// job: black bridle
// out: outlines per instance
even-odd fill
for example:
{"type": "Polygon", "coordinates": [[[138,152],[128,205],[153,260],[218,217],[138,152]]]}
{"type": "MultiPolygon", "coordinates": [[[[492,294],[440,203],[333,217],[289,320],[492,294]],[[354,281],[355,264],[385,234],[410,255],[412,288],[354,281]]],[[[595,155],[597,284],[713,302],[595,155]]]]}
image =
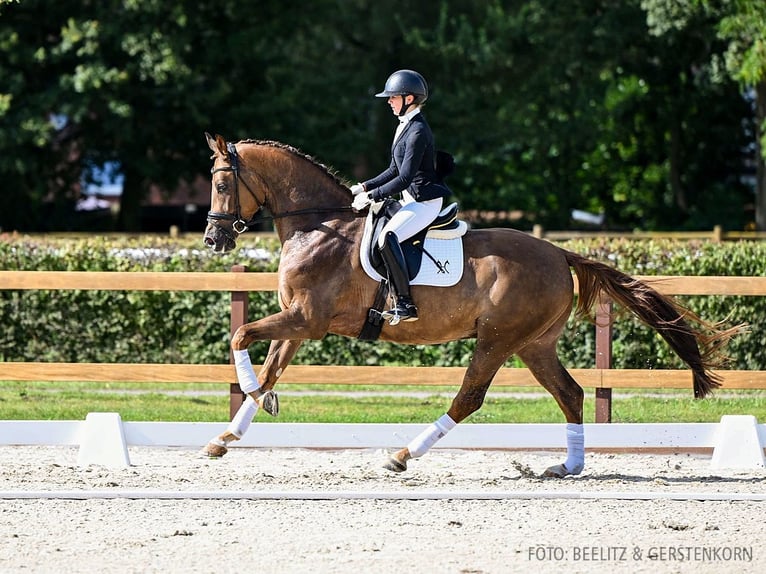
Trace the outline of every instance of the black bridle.
{"type": "Polygon", "coordinates": [[[229,165],[217,168],[211,168],[211,175],[219,172],[228,171],[232,172],[234,176],[234,195],[236,211],[234,214],[223,212],[209,211],[207,217],[208,223],[219,229],[225,235],[230,239],[234,240],[227,229],[219,224],[219,221],[232,221],[232,230],[238,235],[246,231],[250,227],[262,219],[256,217],[262,209],[263,205],[258,203],[257,196],[243,179],[242,183],[255,200],[258,208],[249,220],[242,219],[239,191],[239,157],[235,145],[229,142],[227,146],[229,165]]]}
{"type": "MultiPolygon", "coordinates": [[[[232,241],[236,239],[226,228],[219,224],[220,221],[232,221],[231,229],[238,235],[243,233],[255,224],[266,220],[306,214],[332,213],[352,211],[352,206],[344,206],[324,208],[310,208],[286,212],[269,216],[259,215],[263,208],[263,204],[259,204],[257,196],[244,179],[242,183],[255,200],[258,208],[249,220],[244,220],[241,214],[241,209],[239,193],[240,169],[239,157],[234,143],[227,142],[227,150],[229,165],[217,168],[211,168],[211,175],[223,171],[231,171],[234,176],[234,192],[236,213],[232,214],[224,212],[209,211],[207,215],[207,222],[219,230],[232,241]]],[[[355,214],[361,217],[365,214],[355,214]]]]}

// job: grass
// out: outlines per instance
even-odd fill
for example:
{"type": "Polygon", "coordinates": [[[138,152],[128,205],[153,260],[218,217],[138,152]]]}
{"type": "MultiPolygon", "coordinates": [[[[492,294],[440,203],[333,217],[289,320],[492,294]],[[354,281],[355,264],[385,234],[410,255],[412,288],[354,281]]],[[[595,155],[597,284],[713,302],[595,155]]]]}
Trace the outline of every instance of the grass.
{"type": "MultiPolygon", "coordinates": [[[[211,384],[166,384],[158,385],[136,384],[58,383],[0,382],[0,420],[83,420],[89,412],[118,412],[125,421],[151,421],[220,422],[228,419],[228,386],[211,384]]],[[[276,390],[282,391],[280,403],[281,410],[278,420],[260,413],[258,422],[430,423],[445,412],[456,389],[451,387],[312,385],[285,385],[276,390]]],[[[671,390],[656,392],[619,390],[613,393],[613,422],[718,422],[723,414],[748,414],[766,422],[766,391],[721,391],[717,396],[699,401],[692,398],[691,391],[671,390]]],[[[490,390],[483,407],[467,421],[475,423],[559,423],[565,420],[555,401],[539,388],[496,387],[490,390]]],[[[584,412],[585,422],[594,422],[595,402],[592,391],[586,390],[584,412]]]]}

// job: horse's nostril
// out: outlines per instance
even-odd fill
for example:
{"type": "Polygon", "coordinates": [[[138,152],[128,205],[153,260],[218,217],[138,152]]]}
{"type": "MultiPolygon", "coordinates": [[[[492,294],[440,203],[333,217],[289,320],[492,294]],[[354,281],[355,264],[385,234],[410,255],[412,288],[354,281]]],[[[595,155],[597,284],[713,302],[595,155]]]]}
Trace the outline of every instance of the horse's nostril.
{"type": "Polygon", "coordinates": [[[206,236],[205,236],[203,240],[205,244],[206,245],[210,247],[214,246],[215,244],[215,242],[213,238],[206,236]]]}

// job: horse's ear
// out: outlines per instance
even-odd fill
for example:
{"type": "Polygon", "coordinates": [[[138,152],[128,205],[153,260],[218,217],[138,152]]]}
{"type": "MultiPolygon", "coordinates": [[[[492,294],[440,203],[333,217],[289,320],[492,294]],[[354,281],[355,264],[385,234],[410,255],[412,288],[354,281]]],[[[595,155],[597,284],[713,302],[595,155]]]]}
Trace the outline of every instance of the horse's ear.
{"type": "Polygon", "coordinates": [[[209,147],[213,152],[217,152],[217,148],[215,139],[207,132],[205,132],[205,136],[209,147]]]}
{"type": "Polygon", "coordinates": [[[226,156],[228,153],[227,148],[227,144],[222,135],[216,134],[216,136],[215,140],[217,144],[219,152],[223,155],[226,156]]]}
{"type": "Polygon", "coordinates": [[[221,135],[216,134],[215,138],[205,131],[205,136],[208,143],[210,149],[215,153],[226,155],[226,143],[224,139],[221,135]]]}

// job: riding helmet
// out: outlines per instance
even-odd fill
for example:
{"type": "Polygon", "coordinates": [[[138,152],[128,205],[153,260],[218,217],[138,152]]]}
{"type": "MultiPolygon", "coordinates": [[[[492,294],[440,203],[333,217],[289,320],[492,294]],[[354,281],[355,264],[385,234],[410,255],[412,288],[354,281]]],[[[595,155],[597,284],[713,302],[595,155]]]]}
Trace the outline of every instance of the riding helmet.
{"type": "Polygon", "coordinates": [[[413,95],[415,98],[414,104],[420,104],[426,101],[428,97],[428,87],[426,81],[422,75],[414,70],[399,70],[390,75],[385,84],[384,90],[374,96],[376,97],[385,98],[398,95],[413,95]]]}

